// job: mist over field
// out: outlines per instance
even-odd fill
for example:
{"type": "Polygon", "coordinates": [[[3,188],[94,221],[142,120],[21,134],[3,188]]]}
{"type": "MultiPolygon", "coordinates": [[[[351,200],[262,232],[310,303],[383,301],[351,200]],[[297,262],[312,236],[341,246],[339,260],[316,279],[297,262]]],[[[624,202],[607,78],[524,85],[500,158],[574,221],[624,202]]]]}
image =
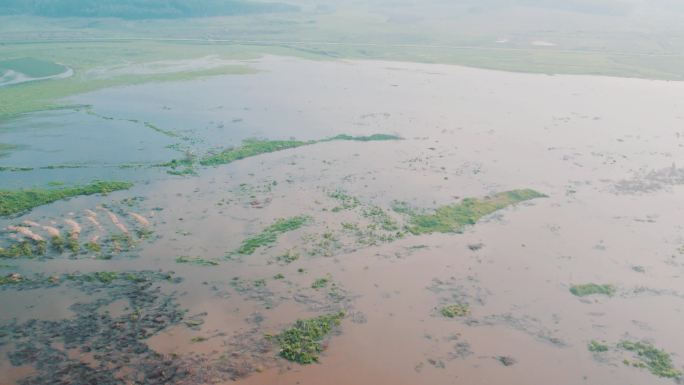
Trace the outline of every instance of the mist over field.
{"type": "Polygon", "coordinates": [[[0,385],[259,384],[345,385],[349,384],[568,385],[681,384],[684,380],[684,198],[684,3],[678,0],[116,0],[0,0],[0,385]]]}

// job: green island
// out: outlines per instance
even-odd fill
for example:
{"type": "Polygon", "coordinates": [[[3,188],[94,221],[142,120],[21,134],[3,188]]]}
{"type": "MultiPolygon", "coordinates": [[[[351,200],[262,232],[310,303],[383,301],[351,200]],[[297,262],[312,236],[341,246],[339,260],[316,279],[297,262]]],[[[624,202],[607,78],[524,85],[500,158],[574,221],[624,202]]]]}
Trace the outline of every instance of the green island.
{"type": "Polygon", "coordinates": [[[105,194],[119,190],[124,190],[130,188],[134,184],[127,182],[105,181],[96,181],[87,185],[70,187],[59,189],[37,189],[7,190],[0,190],[0,216],[5,217],[26,212],[36,207],[51,203],[60,200],[82,195],[105,194]]]}
{"type": "Polygon", "coordinates": [[[437,232],[443,233],[460,232],[465,226],[475,224],[478,220],[487,215],[511,205],[532,199],[546,197],[546,195],[530,189],[523,189],[521,190],[514,190],[498,193],[488,197],[482,198],[466,198],[457,204],[444,206],[436,209],[434,213],[426,214],[413,214],[410,218],[410,224],[407,229],[414,235],[427,234],[437,232]]]}
{"type": "Polygon", "coordinates": [[[321,316],[314,318],[301,320],[297,320],[294,325],[275,336],[269,336],[280,345],[280,356],[290,361],[296,362],[300,364],[310,364],[318,361],[320,353],[323,351],[323,341],[341,321],[346,314],[342,311],[340,312],[321,316]]]}

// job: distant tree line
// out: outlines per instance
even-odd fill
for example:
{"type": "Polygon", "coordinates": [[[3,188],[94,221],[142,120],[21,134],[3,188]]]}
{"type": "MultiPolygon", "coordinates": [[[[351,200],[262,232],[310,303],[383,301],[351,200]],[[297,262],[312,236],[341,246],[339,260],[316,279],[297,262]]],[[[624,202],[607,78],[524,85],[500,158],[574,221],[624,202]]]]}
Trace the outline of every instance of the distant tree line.
{"type": "Polygon", "coordinates": [[[298,10],[296,6],[282,3],[270,3],[241,0],[0,0],[0,15],[11,15],[24,14],[51,17],[114,17],[128,19],[148,19],[198,17],[290,11],[298,10]]]}

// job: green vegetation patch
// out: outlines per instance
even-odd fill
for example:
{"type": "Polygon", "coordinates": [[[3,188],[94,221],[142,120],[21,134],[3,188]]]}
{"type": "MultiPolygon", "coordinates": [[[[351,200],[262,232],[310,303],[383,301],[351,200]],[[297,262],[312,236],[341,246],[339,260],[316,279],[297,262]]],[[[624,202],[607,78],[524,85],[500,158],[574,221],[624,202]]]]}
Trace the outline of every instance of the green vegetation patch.
{"type": "Polygon", "coordinates": [[[355,197],[350,195],[342,190],[338,190],[328,194],[328,196],[339,201],[340,205],[335,207],[330,211],[335,212],[339,212],[345,210],[349,210],[357,207],[360,205],[360,201],[355,197]]]}
{"type": "Polygon", "coordinates": [[[17,258],[33,258],[40,255],[44,255],[47,250],[47,242],[43,241],[23,240],[13,244],[6,248],[0,247],[0,258],[14,259],[17,258]]]}
{"type": "Polygon", "coordinates": [[[286,253],[277,257],[277,261],[278,261],[284,264],[288,264],[293,262],[297,260],[300,256],[299,253],[291,249],[286,251],[286,253]]]}
{"type": "Polygon", "coordinates": [[[605,352],[609,350],[609,348],[607,344],[594,340],[592,340],[588,345],[588,350],[591,352],[596,353],[605,352]]]}
{"type": "Polygon", "coordinates": [[[602,285],[590,283],[586,284],[576,285],[571,286],[570,291],[573,295],[581,297],[590,295],[599,294],[611,296],[615,294],[616,289],[613,285],[607,284],[600,284],[602,285]]]}
{"type": "Polygon", "coordinates": [[[327,278],[319,278],[314,281],[311,286],[312,288],[317,289],[323,288],[327,286],[329,282],[329,279],[327,278]]]}
{"type": "Polygon", "coordinates": [[[618,344],[618,347],[632,352],[636,354],[635,361],[625,360],[625,363],[637,367],[645,367],[653,374],[660,377],[669,378],[676,378],[681,377],[682,372],[674,367],[672,361],[670,354],[662,350],[658,349],[650,344],[641,342],[623,341],[618,344]]]}
{"type": "Polygon", "coordinates": [[[288,360],[303,364],[309,364],[318,361],[319,355],[323,350],[323,341],[341,321],[345,315],[344,311],[304,320],[297,320],[294,326],[273,337],[273,338],[280,346],[280,356],[288,360]]]}
{"type": "Polygon", "coordinates": [[[219,264],[217,261],[203,258],[201,257],[180,256],[176,258],[176,262],[179,263],[193,264],[203,266],[215,266],[219,264]]]}
{"type": "Polygon", "coordinates": [[[247,239],[241,245],[237,252],[244,255],[250,255],[254,253],[257,248],[270,245],[276,242],[278,235],[291,231],[297,230],[309,221],[311,217],[305,216],[295,216],[295,217],[279,219],[261,233],[247,239]]]}
{"type": "Polygon", "coordinates": [[[457,204],[440,207],[434,213],[428,214],[417,214],[411,216],[408,231],[416,235],[437,232],[445,233],[461,231],[463,227],[474,224],[480,219],[485,216],[506,207],[520,202],[547,196],[531,189],[523,189],[521,190],[514,190],[498,193],[488,197],[482,198],[466,198],[457,204]]]}
{"type": "Polygon", "coordinates": [[[0,276],[0,285],[12,285],[21,283],[24,279],[21,275],[16,273],[12,273],[5,276],[0,276]]]}
{"type": "Polygon", "coordinates": [[[285,141],[277,140],[266,140],[250,139],[243,142],[241,146],[225,150],[216,154],[212,154],[202,157],[199,161],[201,165],[206,166],[226,164],[239,160],[258,155],[302,146],[315,143],[313,140],[308,142],[292,140],[285,141]]]}
{"type": "Polygon", "coordinates": [[[82,195],[91,195],[100,193],[105,194],[113,191],[126,189],[130,188],[133,184],[127,182],[97,181],[84,186],[78,186],[60,189],[27,189],[14,191],[10,190],[0,190],[0,216],[8,216],[28,211],[36,207],[54,202],[60,200],[82,195]]]}
{"type": "Polygon", "coordinates": [[[373,206],[368,208],[363,211],[363,216],[371,220],[376,227],[378,226],[386,231],[395,231],[399,230],[399,226],[381,207],[373,206]]]}
{"type": "Polygon", "coordinates": [[[251,139],[245,140],[241,146],[227,149],[217,153],[206,155],[199,160],[199,163],[204,166],[212,166],[226,164],[239,160],[258,155],[268,153],[324,142],[340,140],[363,141],[375,141],[396,140],[403,139],[397,136],[386,134],[375,134],[367,136],[354,136],[343,134],[333,137],[317,141],[315,140],[304,141],[292,140],[273,140],[251,139]]]}
{"type": "Polygon", "coordinates": [[[468,315],[470,310],[468,304],[457,303],[459,304],[454,304],[448,305],[442,308],[439,312],[444,316],[449,318],[462,317],[468,315]]]}

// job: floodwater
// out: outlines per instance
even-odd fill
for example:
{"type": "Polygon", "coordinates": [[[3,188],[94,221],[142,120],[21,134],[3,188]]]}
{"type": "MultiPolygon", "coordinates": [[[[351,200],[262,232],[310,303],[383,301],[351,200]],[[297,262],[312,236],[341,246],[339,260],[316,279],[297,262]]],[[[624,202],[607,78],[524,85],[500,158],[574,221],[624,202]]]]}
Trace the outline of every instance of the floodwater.
{"type": "MultiPolygon", "coordinates": [[[[29,220],[67,232],[69,218],[81,224],[81,240],[146,229],[150,234],[127,245],[110,245],[106,252],[111,259],[95,258],[96,252],[51,254],[47,259],[2,261],[1,273],[56,275],[92,271],[173,271],[182,282],[156,282],[133,295],[130,286],[93,288],[66,283],[55,287],[0,289],[0,330],[31,330],[36,336],[0,339],[0,383],[66,383],[63,371],[108,372],[120,383],[357,384],[665,384],[677,382],[623,363],[636,357],[616,346],[621,340],[645,341],[671,354],[675,369],[684,367],[684,280],[684,231],[684,169],[683,83],[584,76],[554,76],[508,73],[440,65],[379,62],[317,62],[269,56],[250,63],[259,73],[183,82],[113,88],[75,97],[68,102],[90,108],[36,114],[1,124],[0,142],[26,145],[0,159],[2,165],[38,167],[51,164],[87,164],[91,167],[0,174],[4,187],[98,178],[127,178],[139,182],[131,190],[58,202],[0,222],[3,227],[29,220]],[[398,238],[375,228],[366,211],[377,205],[402,226],[408,218],[391,210],[394,200],[427,209],[518,188],[531,188],[548,195],[495,212],[459,234],[406,235],[398,238]],[[155,168],[124,169],[104,165],[163,162],[179,155],[167,145],[181,142],[197,153],[238,144],[246,138],[317,140],[342,133],[357,135],[388,133],[404,137],[402,141],[321,143],[245,159],[228,165],[200,169],[197,176],[175,177],[155,168]],[[346,310],[340,327],[327,341],[318,363],[304,366],[278,358],[278,349],[263,336],[280,332],[295,320],[346,310]],[[148,313],[162,326],[134,342],[97,355],[98,330],[77,341],[63,325],[128,325],[148,313]],[[280,236],[273,247],[260,248],[252,255],[236,255],[242,241],[280,218],[309,215],[306,226],[280,236]],[[570,285],[592,283],[615,285],[616,295],[577,297],[569,292],[570,285]],[[440,308],[451,303],[468,303],[471,312],[465,317],[443,318],[440,308]],[[359,206],[333,211],[341,203],[328,194],[339,189],[358,199],[359,206]],[[215,267],[176,263],[179,255],[219,261],[215,267]],[[156,370],[164,360],[180,374],[162,380],[156,370]],[[609,351],[594,354],[586,347],[591,340],[606,342],[609,351]],[[322,276],[331,280],[328,288],[314,289],[310,285],[322,276]],[[174,137],[149,128],[141,121],[180,134],[174,137]],[[278,258],[289,251],[300,256],[289,264],[278,258]],[[60,322],[36,326],[34,318],[60,322]],[[109,315],[95,321],[91,312],[109,315]],[[151,224],[142,223],[131,212],[141,215],[151,224]],[[98,306],[71,306],[99,301],[98,306]]],[[[2,235],[4,244],[13,242],[8,231],[2,235]]],[[[30,227],[47,239],[45,228],[30,227]]]]}

